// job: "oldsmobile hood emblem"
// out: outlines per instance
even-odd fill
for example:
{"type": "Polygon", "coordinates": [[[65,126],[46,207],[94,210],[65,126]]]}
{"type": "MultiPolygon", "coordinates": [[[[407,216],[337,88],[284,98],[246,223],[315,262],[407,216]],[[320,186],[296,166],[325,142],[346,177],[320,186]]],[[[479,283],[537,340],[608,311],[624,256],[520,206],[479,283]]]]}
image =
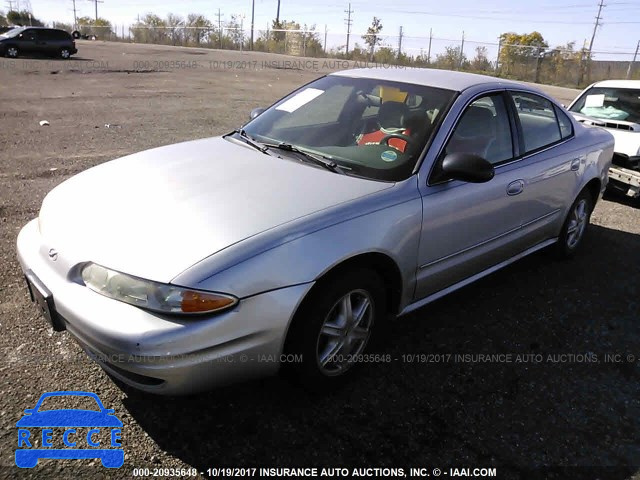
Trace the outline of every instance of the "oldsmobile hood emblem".
{"type": "Polygon", "coordinates": [[[49,256],[52,261],[56,261],[58,257],[58,251],[53,248],[51,248],[48,253],[49,256]]]}

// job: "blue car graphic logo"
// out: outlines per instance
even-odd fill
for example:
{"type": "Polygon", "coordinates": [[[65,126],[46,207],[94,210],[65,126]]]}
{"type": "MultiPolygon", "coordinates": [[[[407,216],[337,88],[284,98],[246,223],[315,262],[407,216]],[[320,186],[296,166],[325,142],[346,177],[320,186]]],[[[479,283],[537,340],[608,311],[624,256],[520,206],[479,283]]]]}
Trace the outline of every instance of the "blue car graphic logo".
{"type": "Polygon", "coordinates": [[[33,409],[25,409],[25,415],[15,424],[18,428],[18,448],[15,452],[15,461],[17,466],[21,468],[34,468],[40,459],[100,459],[104,467],[111,468],[120,468],[124,462],[124,453],[120,443],[122,422],[114,415],[114,409],[105,409],[100,399],[95,393],[79,391],[60,391],[44,393],[40,398],[33,409]],[[51,397],[63,397],[72,396],[89,397],[97,403],[99,410],[70,409],[62,409],[39,411],[44,400],[51,397]],[[53,432],[52,428],[64,428],[62,439],[66,448],[53,448],[52,439],[53,432]],[[102,429],[109,429],[110,448],[105,448],[97,438],[102,429]],[[34,448],[38,432],[28,429],[34,427],[41,430],[41,448],[34,448]],[[86,440],[89,448],[76,448],[77,442],[86,440]],[[76,430],[76,428],[90,427],[85,436],[76,430]]]}

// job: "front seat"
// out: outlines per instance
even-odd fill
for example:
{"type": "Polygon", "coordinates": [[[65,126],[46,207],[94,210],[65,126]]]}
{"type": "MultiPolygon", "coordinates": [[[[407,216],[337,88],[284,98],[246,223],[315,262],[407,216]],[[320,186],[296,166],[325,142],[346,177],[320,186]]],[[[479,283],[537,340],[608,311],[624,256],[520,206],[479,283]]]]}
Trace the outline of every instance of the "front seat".
{"type": "MultiPolygon", "coordinates": [[[[407,126],[407,121],[410,111],[405,103],[389,101],[381,104],[378,113],[378,119],[379,129],[375,131],[363,134],[358,137],[357,142],[360,145],[376,145],[380,144],[383,138],[391,134],[397,134],[408,135],[411,133],[407,126]]],[[[398,138],[393,138],[388,141],[388,145],[404,153],[407,142],[398,138]]]]}
{"type": "Polygon", "coordinates": [[[456,128],[447,148],[447,153],[469,153],[474,154],[486,159],[489,151],[496,138],[495,119],[494,115],[488,108],[472,105],[465,112],[456,128]]]}

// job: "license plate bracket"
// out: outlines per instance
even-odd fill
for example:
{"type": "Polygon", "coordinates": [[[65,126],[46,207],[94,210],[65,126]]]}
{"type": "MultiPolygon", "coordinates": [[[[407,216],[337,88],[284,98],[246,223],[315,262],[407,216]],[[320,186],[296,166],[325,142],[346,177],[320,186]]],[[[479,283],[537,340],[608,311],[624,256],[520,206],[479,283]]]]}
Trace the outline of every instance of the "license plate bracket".
{"type": "Polygon", "coordinates": [[[55,331],[62,331],[66,329],[64,322],[55,309],[55,305],[52,293],[47,288],[37,276],[30,270],[25,273],[26,282],[28,287],[32,302],[36,303],[41,313],[50,324],[55,331]]]}

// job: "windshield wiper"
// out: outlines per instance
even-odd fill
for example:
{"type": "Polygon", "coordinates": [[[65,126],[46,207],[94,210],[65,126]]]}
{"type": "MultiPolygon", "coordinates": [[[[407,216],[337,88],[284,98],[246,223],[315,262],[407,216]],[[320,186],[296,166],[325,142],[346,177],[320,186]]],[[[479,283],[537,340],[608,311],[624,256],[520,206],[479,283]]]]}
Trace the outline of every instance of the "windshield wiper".
{"type": "Polygon", "coordinates": [[[236,135],[245,143],[258,150],[262,153],[269,155],[267,152],[269,147],[266,145],[258,142],[254,140],[248,136],[244,129],[240,128],[232,131],[232,132],[224,136],[236,135]]]}
{"type": "Polygon", "coordinates": [[[305,151],[294,145],[282,142],[277,144],[265,144],[266,147],[278,149],[299,154],[303,158],[327,169],[335,173],[345,174],[344,170],[346,167],[339,166],[337,163],[327,157],[305,151]]]}

